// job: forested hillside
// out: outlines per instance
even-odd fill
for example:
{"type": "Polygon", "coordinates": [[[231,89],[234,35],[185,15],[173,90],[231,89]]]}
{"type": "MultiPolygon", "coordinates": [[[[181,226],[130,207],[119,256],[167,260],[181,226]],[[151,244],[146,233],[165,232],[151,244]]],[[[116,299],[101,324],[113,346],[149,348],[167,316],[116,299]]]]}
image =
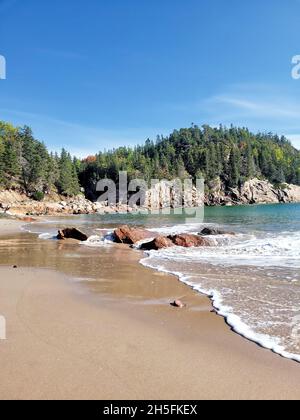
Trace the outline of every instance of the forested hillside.
{"type": "Polygon", "coordinates": [[[80,191],[77,169],[79,172],[80,161],[71,158],[70,154],[63,149],[60,156],[48,152],[46,146],[34,138],[31,129],[27,127],[21,128],[16,128],[9,124],[0,122],[0,185],[2,189],[19,188],[26,192],[28,195],[39,200],[43,199],[44,194],[53,191],[66,195],[77,195],[80,191]]]}
{"type": "Polygon", "coordinates": [[[188,129],[175,130],[169,137],[158,137],[156,141],[147,140],[144,146],[139,146],[133,149],[124,147],[116,150],[98,154],[83,161],[81,165],[80,180],[87,192],[92,192],[96,181],[106,176],[116,181],[119,170],[128,170],[129,178],[158,179],[167,179],[191,177],[195,179],[203,177],[208,182],[219,178],[226,188],[239,186],[249,179],[256,177],[269,180],[274,184],[290,183],[300,185],[300,152],[294,148],[286,138],[271,134],[253,134],[246,129],[232,127],[228,129],[221,126],[217,128],[194,126],[188,129]]]}
{"type": "Polygon", "coordinates": [[[169,137],[158,137],[155,143],[148,139],[144,145],[132,148],[123,147],[116,150],[101,152],[82,161],[72,157],[64,148],[60,155],[49,153],[44,144],[34,138],[30,127],[16,128],[6,123],[0,122],[0,185],[2,189],[20,188],[35,199],[43,199],[43,194],[53,191],[70,196],[78,194],[82,186],[90,198],[94,195],[96,182],[100,179],[106,177],[117,181],[119,171],[126,170],[130,179],[136,178],[151,179],[195,178],[204,177],[207,182],[220,179],[226,188],[240,186],[248,179],[256,177],[269,180],[274,184],[290,183],[300,185],[300,152],[294,148],[286,138],[271,134],[254,134],[244,128],[226,127],[212,128],[207,126],[176,130],[169,137]]]}

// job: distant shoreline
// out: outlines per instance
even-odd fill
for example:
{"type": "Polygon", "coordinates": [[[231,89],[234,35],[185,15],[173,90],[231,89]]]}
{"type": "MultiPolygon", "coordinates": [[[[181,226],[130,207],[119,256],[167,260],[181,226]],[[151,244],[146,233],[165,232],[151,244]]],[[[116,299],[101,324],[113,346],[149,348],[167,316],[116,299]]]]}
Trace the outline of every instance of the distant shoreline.
{"type": "MultiPolygon", "coordinates": [[[[87,199],[82,195],[68,198],[54,194],[39,202],[29,198],[23,193],[17,191],[9,190],[0,191],[0,214],[5,214],[18,217],[26,217],[72,215],[97,214],[104,215],[108,214],[129,213],[136,213],[140,211],[163,210],[165,207],[165,203],[169,203],[170,208],[175,210],[178,198],[175,191],[172,190],[172,183],[165,181],[158,184],[156,189],[147,191],[147,200],[145,204],[142,208],[137,206],[129,206],[125,204],[109,205],[107,203],[93,202],[87,199]],[[155,198],[160,190],[159,200],[152,202],[152,193],[155,198]]],[[[205,194],[200,203],[198,198],[194,198],[193,209],[201,205],[208,206],[227,206],[287,203],[296,203],[300,202],[300,186],[284,184],[281,188],[275,187],[267,181],[255,179],[246,182],[241,189],[233,189],[226,191],[220,188],[205,194]]]]}

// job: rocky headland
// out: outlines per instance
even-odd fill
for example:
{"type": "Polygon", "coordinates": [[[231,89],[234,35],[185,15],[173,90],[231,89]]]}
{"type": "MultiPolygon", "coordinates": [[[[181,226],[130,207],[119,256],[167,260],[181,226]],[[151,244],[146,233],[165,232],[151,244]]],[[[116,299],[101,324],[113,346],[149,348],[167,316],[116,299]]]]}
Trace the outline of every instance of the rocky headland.
{"type": "MultiPolygon", "coordinates": [[[[120,204],[115,206],[102,202],[93,202],[85,198],[83,194],[73,197],[64,197],[57,194],[52,194],[48,195],[41,201],[36,201],[30,198],[24,193],[13,190],[0,191],[0,213],[20,217],[50,216],[92,214],[111,214],[118,213],[135,212],[141,209],[141,207],[120,204]]],[[[184,203],[186,207],[198,207],[203,204],[207,206],[218,206],[247,205],[281,203],[293,203],[300,202],[300,186],[288,184],[283,184],[279,186],[275,186],[265,180],[260,180],[255,178],[246,182],[240,188],[227,188],[219,181],[211,182],[207,185],[203,195],[197,193],[196,188],[194,188],[193,193],[188,202],[184,203]]],[[[182,196],[178,192],[171,182],[164,181],[158,184],[151,190],[147,191],[145,203],[143,207],[144,210],[156,210],[170,207],[175,208],[180,207],[182,196]]]]}

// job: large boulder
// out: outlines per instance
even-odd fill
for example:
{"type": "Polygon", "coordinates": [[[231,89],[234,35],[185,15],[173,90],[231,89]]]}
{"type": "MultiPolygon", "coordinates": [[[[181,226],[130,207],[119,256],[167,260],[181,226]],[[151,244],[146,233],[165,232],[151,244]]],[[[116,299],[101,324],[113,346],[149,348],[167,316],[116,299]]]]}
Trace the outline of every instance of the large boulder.
{"type": "Polygon", "coordinates": [[[114,231],[114,238],[115,242],[120,243],[126,244],[133,245],[143,240],[153,238],[154,234],[144,229],[126,226],[122,226],[114,231]]]}
{"type": "Polygon", "coordinates": [[[142,244],[140,249],[145,250],[149,250],[147,251],[154,250],[158,250],[166,248],[172,247],[175,245],[174,244],[169,238],[161,236],[158,237],[153,240],[154,241],[144,243],[142,244]]]}
{"type": "Polygon", "coordinates": [[[211,246],[211,245],[210,241],[202,237],[197,235],[187,234],[182,234],[178,235],[171,236],[167,237],[172,241],[174,245],[187,248],[194,247],[200,247],[211,246]]]}
{"type": "Polygon", "coordinates": [[[57,237],[58,240],[73,239],[83,242],[88,240],[88,236],[79,230],[75,228],[66,228],[68,229],[60,230],[59,231],[57,237]]]}
{"type": "Polygon", "coordinates": [[[225,231],[215,228],[205,227],[200,233],[201,236],[210,236],[227,235],[235,235],[235,233],[233,232],[229,232],[225,231]]]}

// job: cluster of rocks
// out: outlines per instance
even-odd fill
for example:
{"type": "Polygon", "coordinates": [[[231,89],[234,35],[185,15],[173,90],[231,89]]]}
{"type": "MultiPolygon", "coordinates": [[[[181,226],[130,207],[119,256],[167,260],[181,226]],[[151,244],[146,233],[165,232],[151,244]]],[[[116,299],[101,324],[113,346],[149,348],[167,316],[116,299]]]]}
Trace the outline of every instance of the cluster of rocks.
{"type": "Polygon", "coordinates": [[[240,188],[232,188],[226,189],[223,183],[219,179],[214,181],[208,182],[205,193],[198,193],[194,186],[190,194],[184,195],[182,189],[182,184],[175,182],[163,181],[157,184],[145,194],[145,200],[141,207],[133,206],[129,206],[125,204],[110,205],[106,202],[92,202],[88,200],[82,195],[71,198],[64,198],[54,193],[49,195],[41,202],[34,201],[24,194],[17,191],[0,191],[0,213],[5,214],[19,216],[42,216],[47,215],[52,216],[61,215],[100,214],[129,213],[144,209],[151,211],[168,208],[189,207],[198,207],[203,205],[212,206],[220,205],[225,206],[244,204],[260,204],[300,202],[300,186],[284,184],[279,187],[273,186],[270,182],[257,179],[253,179],[244,183],[240,188]]]}
{"type": "MultiPolygon", "coordinates": [[[[146,230],[125,225],[115,230],[113,235],[115,242],[132,245],[138,244],[140,241],[140,249],[145,250],[157,250],[176,246],[188,248],[195,247],[203,247],[210,246],[213,244],[201,234],[197,235],[191,234],[181,234],[165,236],[162,236],[146,230]]],[[[215,231],[209,235],[217,234],[215,231]]],[[[206,235],[210,234],[207,231],[206,235]]]]}
{"type": "Polygon", "coordinates": [[[133,208],[126,205],[109,206],[108,203],[92,202],[88,200],[82,195],[71,198],[62,197],[56,194],[50,195],[40,202],[28,198],[25,194],[14,191],[0,191],[0,213],[17,216],[43,216],[70,215],[93,214],[97,213],[102,214],[124,213],[137,211],[133,208]]]}
{"type": "MultiPolygon", "coordinates": [[[[188,248],[195,247],[205,247],[212,246],[212,243],[205,237],[209,236],[222,235],[227,234],[234,235],[234,232],[227,232],[214,228],[206,227],[198,235],[188,234],[171,235],[166,237],[158,235],[145,229],[124,225],[114,230],[113,237],[115,243],[133,245],[140,243],[140,250],[159,250],[176,246],[188,248]]],[[[57,239],[64,241],[70,239],[83,242],[88,241],[88,236],[76,228],[68,228],[58,231],[57,239]]],[[[177,299],[169,304],[175,308],[182,309],[186,307],[186,304],[177,299]]]]}
{"type": "MultiPolygon", "coordinates": [[[[127,224],[114,230],[113,237],[114,241],[120,244],[135,245],[140,243],[140,250],[157,250],[174,246],[189,248],[194,247],[201,247],[212,246],[212,242],[204,236],[220,235],[229,234],[234,236],[234,232],[227,232],[213,228],[205,228],[198,235],[185,233],[176,235],[162,236],[148,230],[136,227],[129,227],[127,224]]],[[[80,241],[88,241],[88,236],[76,228],[67,228],[58,231],[57,239],[61,240],[72,239],[80,241]]]]}

